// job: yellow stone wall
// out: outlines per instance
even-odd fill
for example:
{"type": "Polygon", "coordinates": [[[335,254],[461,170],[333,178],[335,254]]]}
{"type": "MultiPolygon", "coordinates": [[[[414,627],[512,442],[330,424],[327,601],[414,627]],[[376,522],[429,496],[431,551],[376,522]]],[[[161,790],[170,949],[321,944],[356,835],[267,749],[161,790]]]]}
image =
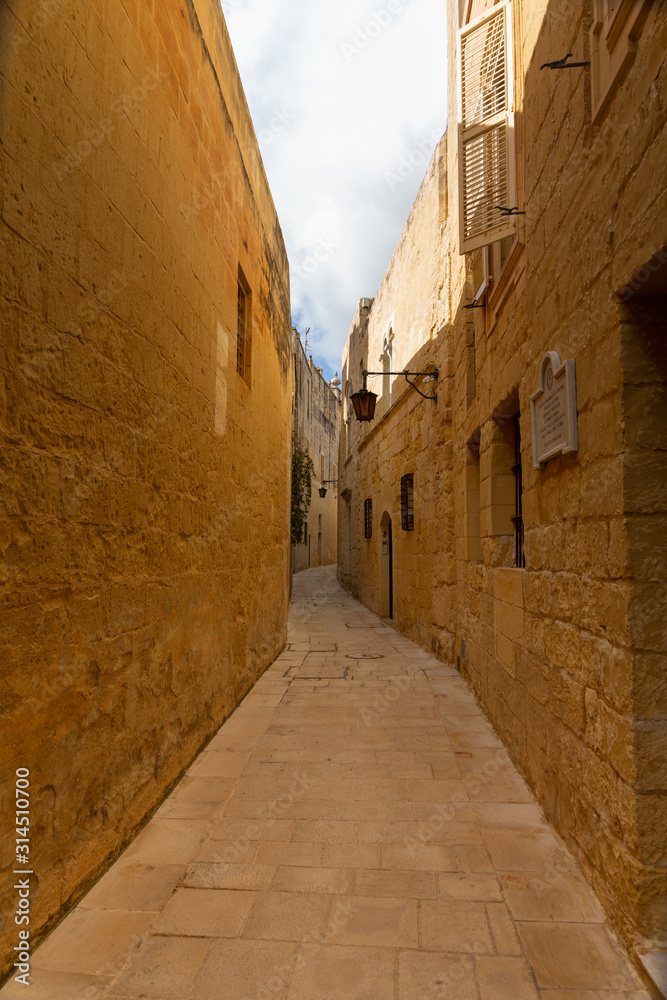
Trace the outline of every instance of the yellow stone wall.
{"type": "MultiPolygon", "coordinates": [[[[449,123],[439,188],[447,192],[447,208],[436,207],[432,164],[378,298],[383,307],[356,315],[344,355],[344,376],[358,389],[360,367],[377,367],[377,334],[392,314],[421,315],[425,305],[423,252],[435,212],[442,221],[440,263],[428,297],[435,336],[414,355],[401,356],[399,367],[433,359],[441,368],[436,406],[409,393],[368,431],[352,420],[350,450],[341,442],[344,477],[340,521],[340,580],[374,610],[382,609],[382,567],[376,544],[363,539],[363,499],[372,495],[378,518],[386,507],[396,524],[401,474],[415,471],[415,534],[393,550],[396,625],[444,659],[458,663],[552,822],[573,849],[622,936],[634,948],[666,947],[667,837],[665,748],[667,744],[667,464],[667,359],[664,339],[667,292],[666,100],[667,6],[646,3],[643,28],[605,111],[593,123],[589,70],[541,70],[541,64],[572,52],[576,61],[590,58],[590,12],[547,1],[513,3],[518,206],[523,210],[517,242],[491,286],[483,309],[472,309],[470,261],[458,254],[457,26],[469,3],[449,0],[449,123]],[[530,401],[546,350],[576,360],[579,450],[533,470],[530,401]],[[514,567],[514,414],[520,413],[526,567],[514,567]],[[420,211],[430,184],[431,212],[420,211]]],[[[474,2],[473,17],[491,5],[474,2]]]]}
{"type": "Polygon", "coordinates": [[[448,469],[451,411],[451,341],[449,335],[451,314],[450,261],[447,249],[450,244],[445,163],[447,143],[444,137],[438,144],[400,240],[376,299],[360,301],[346,344],[342,365],[344,431],[341,437],[341,501],[339,505],[339,578],[342,584],[378,614],[388,615],[388,561],[382,543],[388,544],[386,517],[391,519],[393,558],[393,616],[410,637],[430,648],[435,625],[437,647],[444,653],[453,653],[453,638],[447,634],[446,608],[451,597],[453,559],[435,559],[435,555],[444,555],[453,530],[451,480],[448,469]],[[353,413],[349,395],[362,387],[362,370],[383,372],[383,353],[391,333],[392,372],[439,370],[438,382],[417,380],[420,390],[429,396],[437,392],[437,402],[421,398],[402,375],[369,377],[368,388],[378,394],[375,422],[360,424],[353,413]],[[401,529],[400,479],[411,472],[414,476],[414,531],[401,529]],[[372,538],[364,537],[364,500],[373,502],[372,538]]]}
{"type": "MultiPolygon", "coordinates": [[[[283,242],[219,3],[211,0],[93,4],[80,0],[11,0],[0,7],[0,294],[2,330],[0,338],[0,660],[2,664],[2,815],[10,820],[15,768],[31,769],[32,944],[119,851],[285,643],[289,561],[289,471],[291,448],[291,353],[288,267],[283,242]],[[237,286],[239,264],[252,292],[252,357],[250,387],[236,372],[237,286]]],[[[15,942],[12,888],[1,906],[3,968],[15,942]]],[[[12,840],[6,823],[0,856],[3,887],[11,886],[12,840]]]]}
{"type": "Polygon", "coordinates": [[[314,477],[311,483],[312,493],[303,544],[293,545],[293,572],[300,572],[312,567],[337,564],[337,487],[341,412],[340,391],[325,380],[321,369],[317,368],[311,356],[307,356],[297,331],[293,328],[294,372],[293,442],[295,451],[307,451],[313,463],[314,477]],[[319,490],[326,483],[326,497],[320,497],[319,490]]]}

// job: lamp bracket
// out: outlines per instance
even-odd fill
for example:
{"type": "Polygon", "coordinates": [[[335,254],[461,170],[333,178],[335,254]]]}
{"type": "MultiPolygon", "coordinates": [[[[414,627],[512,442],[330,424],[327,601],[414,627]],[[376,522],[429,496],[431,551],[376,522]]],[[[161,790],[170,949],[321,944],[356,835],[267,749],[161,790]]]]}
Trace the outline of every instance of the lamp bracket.
{"type": "Polygon", "coordinates": [[[438,368],[434,367],[431,371],[411,372],[405,369],[401,372],[373,372],[363,369],[362,374],[364,381],[364,388],[366,388],[366,381],[367,377],[384,375],[395,376],[400,374],[404,375],[408,384],[414,388],[423,398],[437,401],[437,393],[433,395],[426,395],[418,388],[414,381],[411,381],[409,376],[415,378],[423,376],[429,376],[437,380],[439,373],[438,368]]]}
{"type": "Polygon", "coordinates": [[[545,63],[541,65],[540,69],[548,68],[553,69],[573,68],[580,67],[585,67],[590,65],[590,61],[572,62],[567,61],[572,58],[572,52],[568,53],[561,59],[545,63]]]}

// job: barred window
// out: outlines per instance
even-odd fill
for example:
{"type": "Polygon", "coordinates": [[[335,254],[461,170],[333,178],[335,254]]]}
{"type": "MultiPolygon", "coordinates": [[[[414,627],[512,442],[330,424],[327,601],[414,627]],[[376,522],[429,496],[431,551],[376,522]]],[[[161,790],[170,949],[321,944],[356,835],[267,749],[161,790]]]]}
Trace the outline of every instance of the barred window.
{"type": "Polygon", "coordinates": [[[372,499],[369,498],[364,501],[364,530],[365,538],[370,539],[372,536],[372,499]]]}
{"type": "Polygon", "coordinates": [[[250,388],[251,385],[251,298],[249,286],[239,266],[238,282],[237,329],[237,371],[250,388]]]}
{"type": "Polygon", "coordinates": [[[525,568],[524,535],[524,527],[522,509],[522,493],[523,495],[521,452],[520,415],[516,413],[514,422],[515,463],[512,468],[515,479],[515,500],[513,521],[515,532],[515,566],[519,568],[525,568]]]}
{"type": "Polygon", "coordinates": [[[403,530],[410,531],[414,530],[414,474],[406,474],[401,479],[401,526],[403,530]]]}

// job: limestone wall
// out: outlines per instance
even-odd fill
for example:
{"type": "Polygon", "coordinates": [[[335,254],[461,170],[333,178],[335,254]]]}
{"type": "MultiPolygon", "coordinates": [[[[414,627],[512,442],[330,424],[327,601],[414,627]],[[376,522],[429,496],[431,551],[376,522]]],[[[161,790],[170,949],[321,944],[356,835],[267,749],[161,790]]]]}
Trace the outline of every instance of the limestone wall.
{"type": "Polygon", "coordinates": [[[293,445],[295,450],[307,451],[313,462],[312,496],[302,544],[293,546],[293,572],[300,572],[311,567],[336,564],[337,560],[337,489],[335,483],[338,477],[339,443],[341,420],[341,407],[339,391],[325,380],[321,370],[317,368],[311,356],[307,357],[298,333],[294,328],[293,333],[295,398],[294,407],[293,445]],[[324,498],[320,497],[319,490],[325,481],[327,493],[324,498]]]}
{"type": "Polygon", "coordinates": [[[471,9],[473,17],[489,7],[488,0],[448,2],[449,133],[441,148],[438,184],[430,168],[377,299],[355,315],[344,354],[343,385],[349,392],[359,388],[361,368],[376,368],[389,323],[397,316],[397,368],[433,359],[441,369],[436,406],[411,394],[377,400],[380,417],[369,430],[352,420],[341,442],[342,482],[339,577],[344,586],[381,614],[387,606],[386,568],[375,526],[385,511],[398,523],[400,476],[414,471],[415,532],[394,532],[394,617],[398,628],[462,670],[556,828],[571,846],[624,939],[636,949],[665,947],[667,880],[664,753],[667,742],[666,443],[667,195],[665,191],[667,6],[657,3],[634,5],[644,19],[606,108],[593,119],[589,69],[542,71],[541,65],[570,51],[578,62],[589,59],[591,15],[586,7],[564,11],[560,0],[514,1],[514,125],[520,230],[513,246],[496,247],[486,297],[473,310],[471,260],[458,254],[457,30],[460,16],[471,9]],[[576,363],[579,450],[533,469],[530,400],[546,350],[576,363]],[[521,464],[525,566],[516,563],[515,518],[517,464],[521,464]],[[363,500],[373,497],[374,539],[364,539],[363,500]]]}
{"type": "Polygon", "coordinates": [[[444,137],[438,144],[385,278],[371,306],[360,304],[351,327],[342,362],[344,403],[349,441],[341,440],[341,504],[339,508],[339,580],[371,609],[384,616],[389,614],[387,581],[389,573],[387,551],[390,518],[393,567],[393,617],[412,639],[451,654],[454,648],[445,611],[451,597],[453,563],[445,554],[453,528],[451,495],[452,481],[447,468],[451,416],[450,265],[445,163],[447,141],[444,137]],[[368,388],[378,394],[376,421],[367,425],[357,422],[348,397],[362,387],[362,370],[381,371],[387,361],[394,372],[440,369],[437,383],[417,381],[426,396],[437,392],[437,402],[422,399],[402,375],[368,378],[368,388]],[[401,515],[401,478],[408,473],[414,475],[414,530],[403,530],[401,515]],[[364,501],[372,500],[372,537],[365,538],[364,501]]]}
{"type": "MultiPolygon", "coordinates": [[[[573,51],[575,60],[589,57],[589,18],[564,18],[559,4],[514,4],[519,197],[526,212],[516,248],[489,294],[485,310],[474,310],[474,380],[471,394],[470,320],[461,309],[467,300],[463,259],[458,266],[459,311],[455,319],[455,475],[457,503],[458,654],[476,692],[557,829],[574,849],[617,926],[630,944],[664,943],[667,847],[662,809],[665,773],[656,764],[665,744],[664,686],[665,608],[664,470],[657,472],[658,453],[664,455],[667,408],[664,385],[667,368],[650,323],[628,316],[641,308],[618,294],[665,241],[667,206],[664,185],[654,179],[667,154],[664,105],[667,8],[652,5],[633,61],[605,118],[592,126],[588,74],[539,69],[555,53],[573,51]],[[547,349],[576,361],[579,451],[533,470],[529,396],[538,388],[539,365],[547,349]],[[512,414],[520,413],[526,568],[514,568],[513,529],[506,516],[514,501],[512,414]],[[466,506],[476,502],[467,478],[478,462],[480,556],[473,555],[466,506]],[[637,472],[629,491],[629,468],[637,472]],[[468,443],[478,443],[476,459],[468,443]]],[[[457,150],[451,147],[449,176],[457,176],[457,150]]]]}
{"type": "MultiPolygon", "coordinates": [[[[29,768],[31,786],[32,944],[114,856],[284,645],[289,557],[289,467],[291,448],[291,358],[288,267],[281,235],[219,3],[212,0],[161,3],[12,0],[0,8],[0,293],[2,331],[0,339],[0,658],[2,662],[2,815],[8,817],[16,767],[29,768]],[[239,265],[251,294],[252,353],[248,384],[236,371],[237,307],[239,265]]],[[[3,966],[7,967],[15,932],[11,888],[1,907],[3,966]]],[[[0,849],[3,887],[11,886],[12,842],[7,831],[0,849]]]]}

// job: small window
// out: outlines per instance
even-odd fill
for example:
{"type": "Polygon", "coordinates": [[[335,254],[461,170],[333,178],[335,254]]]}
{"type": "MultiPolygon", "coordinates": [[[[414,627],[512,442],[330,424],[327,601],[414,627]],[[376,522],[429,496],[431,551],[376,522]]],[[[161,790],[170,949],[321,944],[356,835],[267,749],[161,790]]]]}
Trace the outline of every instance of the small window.
{"type": "Polygon", "coordinates": [[[371,498],[364,500],[364,530],[365,538],[368,539],[372,538],[372,499],[371,498]]]}
{"type": "Polygon", "coordinates": [[[308,524],[306,521],[304,524],[304,532],[303,543],[304,545],[308,543],[308,524]]]}
{"type": "Polygon", "coordinates": [[[413,482],[414,478],[413,474],[406,474],[401,479],[401,526],[403,530],[408,531],[414,530],[414,495],[413,482]]]}
{"type": "Polygon", "coordinates": [[[239,266],[238,279],[237,333],[237,371],[249,387],[251,386],[251,296],[249,286],[239,266]]]}

